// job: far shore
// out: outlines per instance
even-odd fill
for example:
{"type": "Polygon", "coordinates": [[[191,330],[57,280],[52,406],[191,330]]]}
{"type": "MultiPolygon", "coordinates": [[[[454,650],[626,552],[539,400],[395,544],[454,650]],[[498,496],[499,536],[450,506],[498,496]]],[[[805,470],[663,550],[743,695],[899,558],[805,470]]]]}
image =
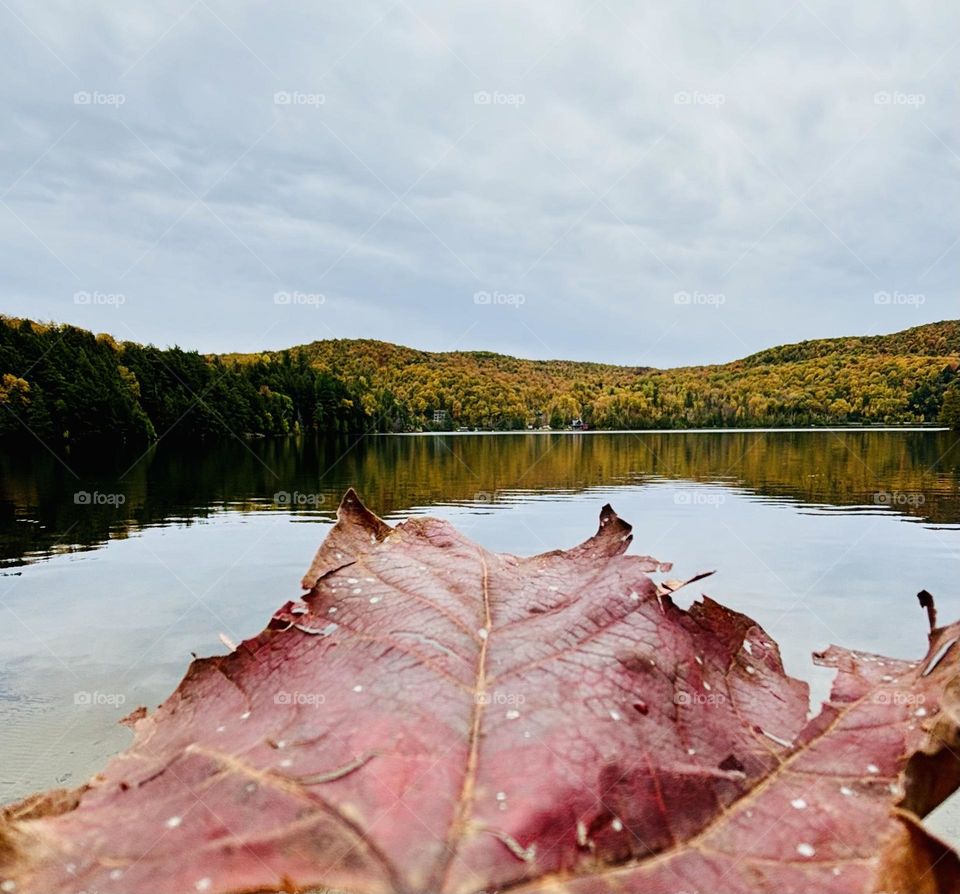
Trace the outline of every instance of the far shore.
{"type": "Polygon", "coordinates": [[[764,428],[745,427],[723,428],[653,429],[533,429],[458,431],[454,430],[407,432],[372,432],[367,434],[388,437],[401,436],[405,437],[434,436],[513,435],[558,435],[665,434],[715,433],[722,434],[749,433],[786,433],[845,432],[858,431],[862,432],[885,431],[919,432],[920,431],[941,432],[950,431],[949,426],[931,425],[848,425],[838,426],[775,427],[764,428]]]}

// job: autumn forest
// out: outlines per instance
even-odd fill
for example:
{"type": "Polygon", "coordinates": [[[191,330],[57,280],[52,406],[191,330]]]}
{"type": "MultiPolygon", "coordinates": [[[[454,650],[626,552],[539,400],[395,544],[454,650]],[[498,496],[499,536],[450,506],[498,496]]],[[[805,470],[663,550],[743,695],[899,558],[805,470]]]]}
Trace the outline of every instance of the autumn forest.
{"type": "Polygon", "coordinates": [[[600,429],[621,429],[943,423],[960,426],[960,321],[936,322],[888,335],[826,339],[774,347],[727,364],[669,369],[618,366],[587,362],[525,360],[487,352],[432,353],[372,340],[324,340],[280,351],[207,356],[185,350],[122,342],[75,327],[3,317],[0,334],[0,437],[63,444],[105,437],[148,442],[172,432],[186,439],[221,435],[264,436],[308,431],[349,433],[445,430],[488,430],[565,429],[574,424],[600,429]]]}

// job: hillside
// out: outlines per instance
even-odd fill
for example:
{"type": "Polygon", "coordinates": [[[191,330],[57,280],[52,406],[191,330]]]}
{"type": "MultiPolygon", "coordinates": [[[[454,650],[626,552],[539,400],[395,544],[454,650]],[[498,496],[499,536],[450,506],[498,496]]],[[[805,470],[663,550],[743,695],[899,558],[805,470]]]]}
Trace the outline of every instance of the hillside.
{"type": "MultiPolygon", "coordinates": [[[[663,370],[565,361],[533,361],[485,352],[430,353],[370,340],[325,340],[290,349],[292,355],[306,358],[312,367],[338,377],[347,389],[362,394],[365,412],[390,431],[430,426],[435,410],[446,410],[446,427],[523,428],[529,425],[565,426],[575,417],[597,428],[623,428],[936,422],[946,386],[954,379],[960,355],[960,321],[943,321],[888,335],[817,340],[772,348],[728,364],[663,370]]],[[[241,365],[266,359],[276,363],[278,354],[226,356],[223,360],[241,365]]]]}
{"type": "Polygon", "coordinates": [[[727,364],[666,370],[583,362],[526,360],[488,352],[433,353],[371,340],[325,340],[276,352],[212,356],[123,342],[75,327],[0,317],[0,422],[0,437],[58,446],[91,438],[149,441],[170,433],[181,437],[274,435],[302,431],[406,431],[459,428],[515,430],[546,426],[565,429],[574,418],[594,428],[664,428],[937,422],[945,404],[952,423],[960,413],[960,321],[933,323],[889,335],[818,340],[771,348],[727,364]]]}

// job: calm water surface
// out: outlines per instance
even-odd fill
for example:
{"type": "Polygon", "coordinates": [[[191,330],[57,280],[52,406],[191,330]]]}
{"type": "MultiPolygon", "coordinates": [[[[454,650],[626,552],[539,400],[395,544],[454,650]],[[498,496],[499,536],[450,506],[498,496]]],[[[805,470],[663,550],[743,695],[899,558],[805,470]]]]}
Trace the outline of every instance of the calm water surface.
{"type": "Polygon", "coordinates": [[[831,674],[811,666],[809,654],[832,642],[906,658],[925,652],[926,620],[914,597],[922,587],[936,594],[942,620],[960,617],[957,558],[960,553],[960,448],[955,435],[930,431],[794,432],[377,437],[349,440],[304,439],[182,447],[162,442],[146,454],[70,455],[63,463],[40,449],[31,457],[0,457],[0,802],[55,785],[77,785],[129,742],[129,733],[115,722],[138,705],[155,706],[176,686],[193,654],[223,653],[220,633],[237,642],[260,631],[276,607],[299,594],[298,581],[332,520],[339,497],[352,484],[371,508],[391,521],[426,513],[446,518],[489,549],[526,554],[572,545],[594,533],[601,505],[608,502],[635,527],[632,550],[675,562],[675,577],[717,569],[699,589],[756,619],[781,645],[788,672],[811,682],[815,704],[826,695],[831,674]]]}

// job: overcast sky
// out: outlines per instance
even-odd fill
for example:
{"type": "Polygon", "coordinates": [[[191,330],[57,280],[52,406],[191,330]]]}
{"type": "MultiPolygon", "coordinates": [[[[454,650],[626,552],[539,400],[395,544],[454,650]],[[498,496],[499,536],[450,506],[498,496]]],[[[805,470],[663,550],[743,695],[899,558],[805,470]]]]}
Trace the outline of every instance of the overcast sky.
{"type": "Polygon", "coordinates": [[[372,337],[434,350],[471,349],[660,366],[728,360],[772,344],[826,336],[883,332],[960,315],[960,114],[960,20],[954,2],[704,2],[375,0],[363,3],[251,3],[208,0],[144,3],[0,0],[2,312],[74,323],[125,338],[213,351],[277,348],[328,337],[372,337]]]}

